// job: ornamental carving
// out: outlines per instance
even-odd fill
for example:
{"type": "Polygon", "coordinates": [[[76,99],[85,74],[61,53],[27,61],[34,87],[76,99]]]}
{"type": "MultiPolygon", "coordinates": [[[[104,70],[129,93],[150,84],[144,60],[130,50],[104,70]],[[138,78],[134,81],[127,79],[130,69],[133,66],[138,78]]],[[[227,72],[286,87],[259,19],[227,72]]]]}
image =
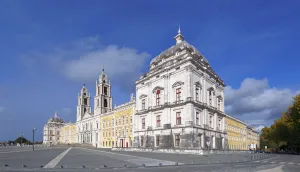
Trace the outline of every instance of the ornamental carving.
{"type": "Polygon", "coordinates": [[[165,88],[158,86],[156,86],[153,90],[152,92],[155,93],[157,89],[158,90],[163,90],[165,88]]]}
{"type": "Polygon", "coordinates": [[[221,100],[223,100],[223,97],[220,95],[218,95],[217,98],[221,100]]]}
{"type": "Polygon", "coordinates": [[[199,82],[195,82],[196,87],[198,87],[202,88],[202,86],[200,82],[198,81],[199,82]]]}
{"type": "Polygon", "coordinates": [[[141,99],[147,97],[147,95],[143,94],[142,94],[138,97],[141,99]]]}
{"type": "Polygon", "coordinates": [[[184,82],[180,81],[176,81],[172,86],[172,88],[180,86],[184,84],[184,82]]]}

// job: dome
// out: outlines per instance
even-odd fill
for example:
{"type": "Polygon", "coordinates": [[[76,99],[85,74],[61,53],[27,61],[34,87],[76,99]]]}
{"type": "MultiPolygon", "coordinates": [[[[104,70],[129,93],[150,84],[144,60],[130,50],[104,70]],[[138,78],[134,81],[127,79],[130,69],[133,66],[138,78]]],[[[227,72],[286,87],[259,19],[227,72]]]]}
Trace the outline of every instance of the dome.
{"type": "Polygon", "coordinates": [[[48,122],[55,123],[64,123],[64,120],[63,119],[58,117],[56,112],[55,115],[55,116],[50,118],[48,121],[48,122]]]}
{"type": "Polygon", "coordinates": [[[157,56],[151,60],[150,65],[151,65],[160,61],[164,58],[172,55],[183,50],[183,49],[187,49],[191,52],[193,52],[197,54],[198,54],[204,58],[202,59],[206,62],[208,62],[206,58],[202,56],[202,54],[193,46],[188,43],[189,42],[183,41],[169,48],[161,53],[157,56]]]}

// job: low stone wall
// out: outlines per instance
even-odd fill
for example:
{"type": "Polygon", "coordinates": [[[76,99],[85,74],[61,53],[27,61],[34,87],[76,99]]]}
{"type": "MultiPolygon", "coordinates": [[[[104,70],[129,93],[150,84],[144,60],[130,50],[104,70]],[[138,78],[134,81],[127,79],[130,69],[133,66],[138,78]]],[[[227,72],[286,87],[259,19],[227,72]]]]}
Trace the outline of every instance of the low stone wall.
{"type": "Polygon", "coordinates": [[[117,147],[111,149],[114,151],[128,151],[145,152],[163,153],[186,154],[194,154],[199,155],[216,154],[226,154],[241,153],[245,153],[249,151],[232,151],[216,150],[212,150],[194,149],[164,149],[146,148],[115,148],[117,147]]]}

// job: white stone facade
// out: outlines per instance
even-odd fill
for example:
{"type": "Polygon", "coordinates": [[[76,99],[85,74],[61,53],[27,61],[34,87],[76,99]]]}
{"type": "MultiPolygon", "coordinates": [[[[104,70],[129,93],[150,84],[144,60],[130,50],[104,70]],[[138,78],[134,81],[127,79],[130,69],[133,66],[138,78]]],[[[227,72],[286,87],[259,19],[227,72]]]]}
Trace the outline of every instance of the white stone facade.
{"type": "Polygon", "coordinates": [[[57,113],[55,113],[55,116],[49,119],[47,123],[48,124],[45,124],[43,131],[44,132],[43,137],[43,144],[51,146],[51,145],[55,145],[59,143],[60,136],[61,130],[61,129],[65,124],[63,120],[57,116],[57,113]]]}
{"type": "Polygon", "coordinates": [[[100,143],[100,116],[106,114],[113,113],[112,108],[111,86],[107,76],[103,70],[99,78],[96,82],[96,94],[94,98],[94,112],[92,112],[91,106],[90,95],[85,85],[83,86],[79,95],[78,95],[77,118],[77,142],[81,144],[91,144],[95,147],[99,147],[100,143]]]}
{"type": "Polygon", "coordinates": [[[142,76],[136,83],[136,107],[137,111],[135,117],[135,147],[184,148],[224,149],[226,140],[225,124],[224,103],[224,82],[217,76],[201,53],[188,43],[184,39],[179,30],[178,35],[175,36],[176,44],[153,59],[150,64],[150,71],[142,76]]]}

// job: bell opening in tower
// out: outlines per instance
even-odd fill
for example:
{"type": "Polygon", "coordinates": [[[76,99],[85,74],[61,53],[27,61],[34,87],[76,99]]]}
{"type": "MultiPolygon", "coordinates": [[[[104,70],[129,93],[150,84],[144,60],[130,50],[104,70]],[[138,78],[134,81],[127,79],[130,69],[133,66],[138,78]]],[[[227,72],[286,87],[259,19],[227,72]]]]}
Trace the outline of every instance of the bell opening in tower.
{"type": "Polygon", "coordinates": [[[107,107],[107,101],[108,100],[104,99],[104,107],[107,107]]]}
{"type": "Polygon", "coordinates": [[[104,95],[107,95],[107,87],[104,87],[104,95]]]}
{"type": "Polygon", "coordinates": [[[86,112],[86,108],[84,108],[84,114],[86,112]]]}
{"type": "Polygon", "coordinates": [[[84,98],[84,105],[87,105],[87,98],[84,98]]]}

